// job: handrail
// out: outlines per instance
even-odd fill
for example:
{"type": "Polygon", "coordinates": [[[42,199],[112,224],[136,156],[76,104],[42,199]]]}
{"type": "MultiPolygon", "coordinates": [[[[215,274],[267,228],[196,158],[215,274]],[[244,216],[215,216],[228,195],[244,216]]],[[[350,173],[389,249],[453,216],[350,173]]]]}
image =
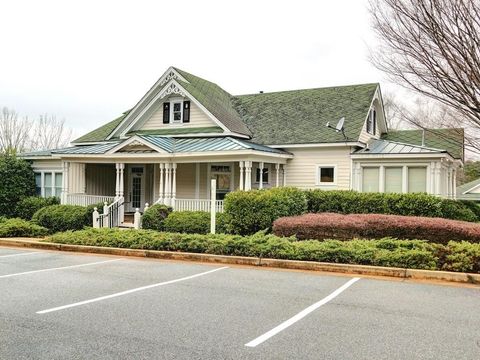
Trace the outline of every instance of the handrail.
{"type": "Polygon", "coordinates": [[[109,205],[104,207],[104,213],[98,216],[98,227],[105,227],[109,228],[118,227],[122,223],[123,213],[124,197],[120,197],[109,205]]]}

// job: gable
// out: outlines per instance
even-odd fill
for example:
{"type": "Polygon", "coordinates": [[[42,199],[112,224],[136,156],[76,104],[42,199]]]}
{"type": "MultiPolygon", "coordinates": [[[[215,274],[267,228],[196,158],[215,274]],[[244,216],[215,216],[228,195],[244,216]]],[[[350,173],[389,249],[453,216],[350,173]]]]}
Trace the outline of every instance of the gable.
{"type": "Polygon", "coordinates": [[[318,143],[325,142],[344,142],[345,140],[342,134],[326,127],[327,121],[335,125],[341,117],[345,117],[345,134],[349,141],[357,141],[363,126],[378,84],[369,84],[345,86],[266,93],[236,96],[236,106],[243,120],[253,133],[252,141],[262,144],[274,145],[318,143]]]}
{"type": "Polygon", "coordinates": [[[143,122],[139,122],[137,126],[132,127],[131,131],[154,130],[180,128],[178,127],[187,128],[199,128],[216,127],[217,125],[212,119],[208,117],[200,107],[193,102],[190,103],[190,119],[188,123],[174,124],[163,124],[163,108],[164,102],[170,102],[171,97],[163,100],[157,103],[154,110],[147,117],[143,122]]]}
{"type": "Polygon", "coordinates": [[[384,109],[383,108],[383,102],[380,91],[380,88],[377,88],[370,107],[369,111],[367,111],[366,117],[358,140],[366,144],[373,139],[379,139],[382,133],[387,133],[387,128],[384,109]],[[370,112],[370,111],[374,110],[376,115],[375,127],[375,131],[368,132],[367,121],[368,123],[370,112]]]}

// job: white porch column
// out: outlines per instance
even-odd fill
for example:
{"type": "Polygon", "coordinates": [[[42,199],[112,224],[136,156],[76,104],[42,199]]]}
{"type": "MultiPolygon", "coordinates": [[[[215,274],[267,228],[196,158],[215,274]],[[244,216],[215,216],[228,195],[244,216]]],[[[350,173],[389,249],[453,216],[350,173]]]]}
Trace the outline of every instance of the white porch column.
{"type": "Polygon", "coordinates": [[[171,173],[170,168],[171,164],[170,163],[166,163],[165,166],[165,205],[171,205],[170,199],[171,197],[171,173]]]}
{"type": "Polygon", "coordinates": [[[453,191],[453,199],[456,199],[457,195],[456,190],[456,178],[457,170],[455,169],[453,169],[452,173],[453,177],[452,181],[453,191]]]}
{"type": "Polygon", "coordinates": [[[260,162],[259,165],[259,173],[260,171],[259,178],[259,189],[263,189],[263,174],[264,166],[264,162],[260,162]]]}
{"type": "Polygon", "coordinates": [[[385,168],[382,164],[379,169],[379,191],[380,193],[384,193],[385,191],[385,168]]]}
{"type": "Polygon", "coordinates": [[[278,187],[279,187],[279,180],[280,164],[278,163],[275,164],[276,176],[276,181],[275,186],[278,187]]]}
{"type": "Polygon", "coordinates": [[[402,171],[402,193],[407,193],[408,191],[408,170],[407,166],[403,166],[402,171]]]}
{"type": "Polygon", "coordinates": [[[86,194],[86,165],[87,164],[83,163],[81,164],[80,165],[80,175],[82,179],[81,184],[81,188],[80,186],[81,193],[86,194]]]}
{"type": "Polygon", "coordinates": [[[116,170],[116,179],[115,196],[115,200],[117,200],[120,195],[120,164],[118,163],[115,164],[116,170]]]}
{"type": "Polygon", "coordinates": [[[441,164],[440,162],[436,162],[435,165],[435,195],[440,195],[441,193],[441,164]]]}
{"type": "MultiPolygon", "coordinates": [[[[63,166],[62,184],[63,188],[62,187],[61,201],[62,205],[67,203],[68,192],[69,180],[68,182],[69,174],[69,162],[64,161],[62,164],[63,166]]],[[[52,188],[54,185],[55,179],[55,175],[53,172],[52,174],[52,188]]]]}
{"type": "Polygon", "coordinates": [[[159,166],[159,189],[159,201],[162,205],[164,202],[164,173],[165,165],[164,163],[160,163],[159,166]]]}
{"type": "Polygon", "coordinates": [[[119,197],[124,197],[124,173],[125,165],[124,163],[120,163],[119,166],[119,197]]]}
{"type": "Polygon", "coordinates": [[[171,205],[173,207],[175,206],[176,192],[176,173],[177,165],[178,164],[174,163],[172,165],[172,182],[171,205]]]}
{"type": "Polygon", "coordinates": [[[286,164],[283,164],[283,186],[286,186],[287,184],[287,171],[286,164]]]}
{"type": "Polygon", "coordinates": [[[244,190],[244,161],[240,161],[239,163],[240,173],[239,186],[239,190],[244,190]]]}
{"type": "Polygon", "coordinates": [[[251,190],[251,178],[252,162],[250,161],[245,161],[245,190],[251,190]]]}

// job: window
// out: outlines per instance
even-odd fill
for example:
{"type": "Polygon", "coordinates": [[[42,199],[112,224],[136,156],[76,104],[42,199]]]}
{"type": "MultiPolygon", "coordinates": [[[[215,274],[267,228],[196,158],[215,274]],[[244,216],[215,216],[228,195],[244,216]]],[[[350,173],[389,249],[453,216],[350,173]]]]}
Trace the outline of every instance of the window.
{"type": "Polygon", "coordinates": [[[425,192],[426,192],[426,167],[409,167],[408,170],[408,192],[412,193],[425,192]]]}
{"type": "Polygon", "coordinates": [[[378,192],[379,190],[379,168],[377,167],[365,167],[363,168],[362,185],[362,192],[378,192]]]}
{"type": "Polygon", "coordinates": [[[62,193],[63,181],[63,173],[59,172],[48,171],[40,173],[40,172],[35,173],[36,195],[41,196],[48,197],[53,196],[60,197],[62,193]]]}
{"type": "Polygon", "coordinates": [[[171,102],[165,102],[163,105],[163,123],[166,124],[177,123],[175,124],[182,123],[186,123],[190,122],[190,101],[185,101],[181,99],[175,99],[171,102]]]}
{"type": "MultiPolygon", "coordinates": [[[[269,169],[268,167],[264,167],[263,170],[263,180],[262,178],[263,183],[269,183],[269,169]]],[[[256,183],[260,183],[260,168],[257,168],[256,171],[256,183]]]]}
{"type": "Polygon", "coordinates": [[[385,178],[384,191],[387,193],[402,193],[402,167],[385,167],[385,178]]]}
{"type": "Polygon", "coordinates": [[[319,165],[317,168],[317,185],[334,185],[336,182],[336,166],[327,166],[319,165]]]}
{"type": "Polygon", "coordinates": [[[375,135],[376,131],[376,111],[373,109],[371,109],[368,115],[366,127],[368,133],[375,135]]]}
{"type": "Polygon", "coordinates": [[[42,182],[41,177],[42,179],[42,174],[40,173],[35,173],[35,178],[36,190],[36,194],[37,196],[41,196],[42,192],[42,182]]]}

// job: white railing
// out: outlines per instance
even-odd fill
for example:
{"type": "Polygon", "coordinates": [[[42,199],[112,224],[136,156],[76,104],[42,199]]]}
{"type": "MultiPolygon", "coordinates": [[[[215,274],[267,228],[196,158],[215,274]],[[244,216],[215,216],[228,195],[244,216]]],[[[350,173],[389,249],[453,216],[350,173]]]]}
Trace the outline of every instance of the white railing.
{"type": "MultiPolygon", "coordinates": [[[[210,212],[210,207],[211,201],[203,199],[175,199],[175,203],[173,207],[175,211],[203,211],[210,212]]],[[[216,200],[215,203],[216,212],[223,212],[223,200],[216,200]]]]}
{"type": "Polygon", "coordinates": [[[94,211],[93,216],[93,227],[96,228],[104,227],[111,228],[120,226],[123,221],[123,214],[124,198],[120,197],[108,206],[106,201],[103,210],[103,214],[99,214],[98,211],[94,211]]]}
{"type": "Polygon", "coordinates": [[[77,205],[86,206],[101,203],[108,202],[106,203],[111,203],[115,201],[115,196],[94,195],[90,195],[78,193],[69,194],[69,192],[66,197],[66,204],[73,205],[77,205]]]}

